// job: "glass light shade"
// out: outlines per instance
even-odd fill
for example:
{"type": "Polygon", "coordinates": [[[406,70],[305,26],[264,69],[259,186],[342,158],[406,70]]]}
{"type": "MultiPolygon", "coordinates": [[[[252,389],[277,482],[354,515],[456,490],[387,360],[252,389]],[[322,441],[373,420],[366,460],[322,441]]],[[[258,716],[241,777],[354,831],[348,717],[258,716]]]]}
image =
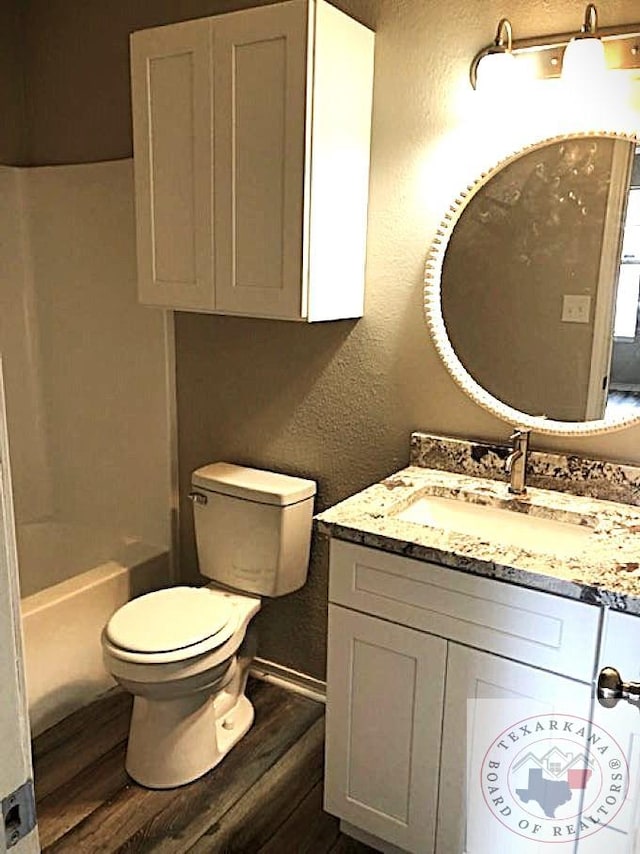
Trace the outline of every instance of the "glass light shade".
{"type": "Polygon", "coordinates": [[[598,37],[583,37],[572,39],[567,46],[564,53],[562,65],[562,81],[579,86],[583,86],[585,82],[591,82],[603,79],[607,69],[605,59],[604,45],[598,37]]]}
{"type": "Polygon", "coordinates": [[[477,78],[476,87],[478,91],[494,92],[510,84],[514,77],[516,61],[512,53],[506,50],[486,54],[480,61],[477,68],[477,78]]]}

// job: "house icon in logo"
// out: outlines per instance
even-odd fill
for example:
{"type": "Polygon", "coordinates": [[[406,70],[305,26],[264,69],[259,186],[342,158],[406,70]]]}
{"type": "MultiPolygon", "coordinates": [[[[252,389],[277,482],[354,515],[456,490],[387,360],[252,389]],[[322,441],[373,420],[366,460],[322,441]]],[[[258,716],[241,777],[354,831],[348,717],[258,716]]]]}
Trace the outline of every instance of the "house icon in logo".
{"type": "Polygon", "coordinates": [[[524,766],[540,769],[556,779],[563,779],[568,778],[570,788],[584,788],[584,786],[572,785],[572,780],[577,782],[578,776],[586,777],[585,784],[591,774],[587,773],[593,769],[593,761],[588,753],[582,753],[574,754],[570,752],[565,753],[556,746],[554,746],[540,757],[530,751],[521,758],[512,766],[512,770],[516,772],[524,766]]]}

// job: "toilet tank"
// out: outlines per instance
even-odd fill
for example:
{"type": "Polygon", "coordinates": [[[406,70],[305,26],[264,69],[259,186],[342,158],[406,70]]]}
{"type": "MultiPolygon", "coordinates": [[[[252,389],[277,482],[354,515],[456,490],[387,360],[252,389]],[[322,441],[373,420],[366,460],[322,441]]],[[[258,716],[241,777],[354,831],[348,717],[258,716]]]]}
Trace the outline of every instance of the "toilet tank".
{"type": "Polygon", "coordinates": [[[222,462],[199,467],[192,475],[192,494],[199,571],[202,575],[237,590],[272,597],[284,595],[300,588],[306,581],[309,559],[314,497],[317,485],[314,481],[222,462]]]}

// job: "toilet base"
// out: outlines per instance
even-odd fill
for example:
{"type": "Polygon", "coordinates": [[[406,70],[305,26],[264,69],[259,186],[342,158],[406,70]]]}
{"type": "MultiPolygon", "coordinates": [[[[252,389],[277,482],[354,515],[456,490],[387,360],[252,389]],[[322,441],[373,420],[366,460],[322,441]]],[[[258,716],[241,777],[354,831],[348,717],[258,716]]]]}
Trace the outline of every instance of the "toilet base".
{"type": "Polygon", "coordinates": [[[142,786],[155,789],[174,788],[196,780],[215,767],[250,728],[254,719],[254,708],[244,693],[248,668],[233,662],[230,672],[231,678],[222,690],[201,692],[167,699],[158,699],[135,695],[125,766],[129,775],[142,786]]]}

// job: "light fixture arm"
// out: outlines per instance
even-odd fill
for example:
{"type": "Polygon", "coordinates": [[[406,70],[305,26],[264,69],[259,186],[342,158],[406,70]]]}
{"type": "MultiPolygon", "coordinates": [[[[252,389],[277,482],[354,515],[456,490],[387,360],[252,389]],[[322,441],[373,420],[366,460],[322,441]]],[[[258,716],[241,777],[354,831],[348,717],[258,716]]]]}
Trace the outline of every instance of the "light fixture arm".
{"type": "Polygon", "coordinates": [[[510,52],[512,49],[513,38],[512,37],[512,27],[510,21],[506,18],[502,18],[499,22],[496,34],[495,43],[494,41],[495,46],[506,50],[510,52]]]}
{"type": "Polygon", "coordinates": [[[597,26],[597,10],[594,4],[590,3],[586,6],[584,22],[581,33],[587,36],[593,36],[596,34],[597,26]]]}

